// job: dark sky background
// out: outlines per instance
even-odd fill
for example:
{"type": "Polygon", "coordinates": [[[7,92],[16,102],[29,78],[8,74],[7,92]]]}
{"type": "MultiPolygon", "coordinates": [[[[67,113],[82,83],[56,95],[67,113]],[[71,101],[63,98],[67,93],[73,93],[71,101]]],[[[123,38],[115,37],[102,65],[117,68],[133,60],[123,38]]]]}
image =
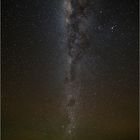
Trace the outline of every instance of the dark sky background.
{"type": "MultiPolygon", "coordinates": [[[[63,0],[2,0],[2,140],[62,140],[66,122],[65,113],[62,104],[65,99],[64,95],[65,63],[65,43],[64,14],[63,0]]],[[[138,0],[94,0],[90,31],[91,37],[89,50],[82,59],[82,88],[79,100],[80,104],[77,122],[78,125],[76,131],[75,140],[138,140],[138,99],[139,95],[138,88],[138,32],[138,0]]]]}

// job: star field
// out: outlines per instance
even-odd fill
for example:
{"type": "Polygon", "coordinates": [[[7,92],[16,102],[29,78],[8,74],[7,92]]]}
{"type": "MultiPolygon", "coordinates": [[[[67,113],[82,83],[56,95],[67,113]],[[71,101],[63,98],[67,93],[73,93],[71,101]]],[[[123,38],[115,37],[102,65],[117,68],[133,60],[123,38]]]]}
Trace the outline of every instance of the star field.
{"type": "MultiPolygon", "coordinates": [[[[138,79],[138,67],[139,63],[138,56],[138,7],[139,3],[138,0],[123,0],[119,1],[105,0],[87,0],[87,22],[83,28],[88,26],[85,33],[88,37],[88,44],[85,45],[86,49],[83,49],[81,57],[76,62],[75,76],[80,84],[78,84],[74,81],[72,85],[75,89],[67,90],[72,87],[67,85],[68,77],[67,70],[71,60],[67,61],[68,54],[67,51],[67,40],[68,36],[65,21],[65,5],[64,0],[27,0],[2,0],[2,49],[2,95],[2,140],[68,140],[65,137],[69,122],[69,116],[71,112],[68,113],[66,106],[66,98],[69,92],[73,92],[76,98],[70,100],[68,104],[69,107],[76,105],[75,114],[74,136],[70,139],[77,140],[138,140],[138,108],[139,104],[138,79]]],[[[71,134],[74,132],[68,129],[71,134]]]]}

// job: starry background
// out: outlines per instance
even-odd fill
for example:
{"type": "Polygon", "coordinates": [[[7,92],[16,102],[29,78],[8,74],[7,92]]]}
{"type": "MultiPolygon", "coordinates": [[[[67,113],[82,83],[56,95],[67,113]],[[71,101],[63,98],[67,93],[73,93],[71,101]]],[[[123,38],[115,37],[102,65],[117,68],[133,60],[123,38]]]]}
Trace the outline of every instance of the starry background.
{"type": "MultiPolygon", "coordinates": [[[[66,121],[62,103],[65,98],[63,94],[65,73],[65,43],[64,14],[63,0],[19,0],[3,0],[2,5],[2,89],[2,139],[5,140],[61,140],[63,136],[66,121]]],[[[90,35],[91,37],[89,51],[87,51],[82,59],[82,87],[79,102],[80,103],[77,124],[75,140],[102,140],[138,140],[138,67],[138,0],[123,0],[119,1],[105,0],[95,0],[92,7],[93,11],[91,19],[90,35]]]]}

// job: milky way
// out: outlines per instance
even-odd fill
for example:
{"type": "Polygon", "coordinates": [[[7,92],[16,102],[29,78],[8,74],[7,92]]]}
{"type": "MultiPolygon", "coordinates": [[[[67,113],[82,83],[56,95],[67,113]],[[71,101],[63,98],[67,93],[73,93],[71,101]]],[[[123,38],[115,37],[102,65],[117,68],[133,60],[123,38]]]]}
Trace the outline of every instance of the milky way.
{"type": "Polygon", "coordinates": [[[66,87],[65,91],[66,95],[66,108],[68,116],[69,122],[66,131],[69,135],[74,135],[74,130],[76,126],[76,111],[78,104],[78,97],[80,93],[80,87],[81,89],[80,80],[80,63],[81,59],[85,53],[89,46],[88,44],[89,40],[88,26],[89,20],[88,16],[89,8],[86,0],[67,0],[65,4],[66,11],[65,18],[66,32],[67,60],[67,71],[65,81],[66,79],[66,87]]]}

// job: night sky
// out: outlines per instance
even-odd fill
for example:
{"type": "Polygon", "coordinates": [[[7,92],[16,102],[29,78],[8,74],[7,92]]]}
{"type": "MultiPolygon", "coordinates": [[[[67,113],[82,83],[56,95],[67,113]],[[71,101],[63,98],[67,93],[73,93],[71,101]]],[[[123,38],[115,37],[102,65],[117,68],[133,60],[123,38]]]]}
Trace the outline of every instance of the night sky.
{"type": "Polygon", "coordinates": [[[83,33],[88,36],[88,43],[85,44],[86,49],[79,49],[82,53],[79,60],[74,63],[76,71],[73,75],[78,78],[79,84],[73,82],[71,87],[67,86],[67,59],[68,39],[67,28],[65,24],[66,13],[65,0],[2,0],[2,49],[2,96],[2,139],[5,140],[138,140],[138,113],[139,106],[138,75],[139,77],[138,68],[139,62],[138,58],[139,54],[138,41],[138,11],[139,5],[138,0],[87,0],[87,4],[89,9],[87,18],[88,24],[84,24],[88,31],[83,33]],[[66,105],[66,99],[70,90],[77,99],[70,101],[70,107],[78,102],[74,112],[75,116],[75,127],[71,136],[67,135],[66,130],[70,123],[66,105]]]}

